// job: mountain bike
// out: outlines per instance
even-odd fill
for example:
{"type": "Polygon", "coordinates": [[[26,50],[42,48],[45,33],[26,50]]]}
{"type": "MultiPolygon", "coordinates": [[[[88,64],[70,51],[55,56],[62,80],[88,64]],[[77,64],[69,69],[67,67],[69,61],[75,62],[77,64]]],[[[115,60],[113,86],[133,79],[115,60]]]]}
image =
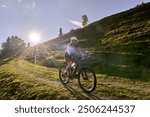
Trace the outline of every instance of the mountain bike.
{"type": "Polygon", "coordinates": [[[85,58],[80,58],[82,59],[77,59],[79,60],[73,63],[72,64],[70,69],[68,70],[66,70],[67,64],[60,67],[59,72],[59,77],[61,82],[65,85],[69,83],[69,80],[72,80],[76,78],[78,79],[78,82],[80,87],[85,93],[89,93],[93,91],[96,87],[97,82],[96,73],[95,75],[94,71],[87,67],[85,67],[81,64],[81,60],[87,59],[85,58]]]}

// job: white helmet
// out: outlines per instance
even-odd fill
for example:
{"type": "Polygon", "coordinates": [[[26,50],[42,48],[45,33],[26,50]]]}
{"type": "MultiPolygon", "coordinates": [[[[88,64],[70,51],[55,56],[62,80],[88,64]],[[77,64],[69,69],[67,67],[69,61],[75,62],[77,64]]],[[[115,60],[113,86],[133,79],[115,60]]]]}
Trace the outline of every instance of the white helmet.
{"type": "Polygon", "coordinates": [[[71,42],[76,41],[78,41],[77,37],[74,36],[70,38],[70,40],[71,42]]]}

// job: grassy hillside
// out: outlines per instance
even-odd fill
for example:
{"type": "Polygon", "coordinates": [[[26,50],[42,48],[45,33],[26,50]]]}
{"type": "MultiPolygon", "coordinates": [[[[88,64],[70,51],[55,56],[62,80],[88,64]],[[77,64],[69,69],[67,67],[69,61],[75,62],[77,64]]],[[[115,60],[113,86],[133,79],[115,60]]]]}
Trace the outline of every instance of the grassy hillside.
{"type": "Polygon", "coordinates": [[[15,57],[10,59],[4,60],[0,64],[0,99],[33,99],[31,100],[40,99],[93,99],[150,99],[150,83],[148,82],[135,80],[120,78],[122,77],[112,77],[100,74],[97,74],[97,81],[98,79],[97,87],[95,91],[89,94],[84,93],[80,88],[78,84],[77,79],[71,80],[69,84],[65,86],[63,86],[59,79],[58,74],[58,69],[54,68],[49,68],[40,66],[30,63],[29,62],[15,57]]]}
{"type": "Polygon", "coordinates": [[[24,61],[18,61],[14,59],[7,63],[6,63],[0,67],[0,99],[75,99],[70,94],[57,80],[54,76],[56,71],[56,70],[45,68],[40,67],[26,62],[24,61]],[[53,78],[52,82],[48,79],[53,78]],[[30,71],[25,71],[25,69],[27,69],[30,71]],[[30,74],[30,73],[32,69],[32,74],[30,74]],[[45,74],[48,73],[50,74],[45,74]],[[63,96],[62,94],[63,91],[63,96]],[[38,72],[37,70],[38,68],[38,72]],[[41,72],[40,70],[41,68],[41,72]],[[36,76],[35,74],[36,72],[36,76]],[[41,76],[41,80],[40,78],[41,76]]]}
{"type": "Polygon", "coordinates": [[[83,28],[72,30],[62,36],[36,46],[28,48],[18,52],[20,53],[13,56],[8,55],[1,57],[0,62],[0,99],[150,99],[150,55],[149,57],[150,49],[150,3],[146,3],[148,4],[141,5],[127,11],[122,12],[102,19],[91,24],[83,28]],[[97,86],[93,93],[88,94],[84,93],[80,88],[78,84],[77,79],[69,81],[71,82],[65,86],[60,82],[58,75],[58,71],[59,65],[64,63],[64,60],[63,60],[65,45],[69,43],[71,36],[77,36],[79,39],[79,46],[89,54],[90,58],[85,61],[85,64],[91,67],[96,71],[97,81],[97,86]]]}
{"type": "Polygon", "coordinates": [[[92,57],[91,58],[90,62],[88,62],[92,67],[95,66],[95,71],[96,69],[98,73],[105,73],[109,75],[114,75],[127,77],[134,78],[150,78],[149,72],[150,68],[150,55],[149,57],[150,49],[150,3],[139,5],[127,11],[122,12],[102,19],[91,24],[81,29],[73,30],[72,30],[68,33],[63,35],[63,36],[56,38],[50,41],[44,43],[47,47],[54,51],[60,51],[64,50],[64,46],[68,43],[71,36],[76,36],[80,39],[79,44],[83,49],[87,50],[92,57]]]}

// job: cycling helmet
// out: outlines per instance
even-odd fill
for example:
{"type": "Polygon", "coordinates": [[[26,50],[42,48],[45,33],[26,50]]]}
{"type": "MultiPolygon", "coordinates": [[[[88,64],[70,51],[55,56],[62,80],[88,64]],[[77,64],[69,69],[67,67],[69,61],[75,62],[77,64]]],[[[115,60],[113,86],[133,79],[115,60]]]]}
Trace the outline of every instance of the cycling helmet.
{"type": "Polygon", "coordinates": [[[75,37],[71,37],[70,40],[71,42],[78,41],[77,37],[73,36],[75,37]]]}

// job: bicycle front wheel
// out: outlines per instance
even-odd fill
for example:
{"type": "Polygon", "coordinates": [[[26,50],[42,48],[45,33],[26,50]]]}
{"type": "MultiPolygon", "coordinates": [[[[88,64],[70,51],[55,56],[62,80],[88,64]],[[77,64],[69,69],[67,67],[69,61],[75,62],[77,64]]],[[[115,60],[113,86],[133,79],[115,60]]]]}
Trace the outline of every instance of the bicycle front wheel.
{"type": "Polygon", "coordinates": [[[66,71],[66,66],[62,66],[61,68],[60,66],[59,72],[59,76],[60,80],[63,84],[67,84],[69,81],[69,73],[70,72],[66,71]]]}
{"type": "Polygon", "coordinates": [[[78,79],[79,85],[84,92],[89,93],[93,91],[96,87],[97,82],[95,73],[90,69],[88,68],[82,68],[79,73],[79,75],[78,79]]]}

